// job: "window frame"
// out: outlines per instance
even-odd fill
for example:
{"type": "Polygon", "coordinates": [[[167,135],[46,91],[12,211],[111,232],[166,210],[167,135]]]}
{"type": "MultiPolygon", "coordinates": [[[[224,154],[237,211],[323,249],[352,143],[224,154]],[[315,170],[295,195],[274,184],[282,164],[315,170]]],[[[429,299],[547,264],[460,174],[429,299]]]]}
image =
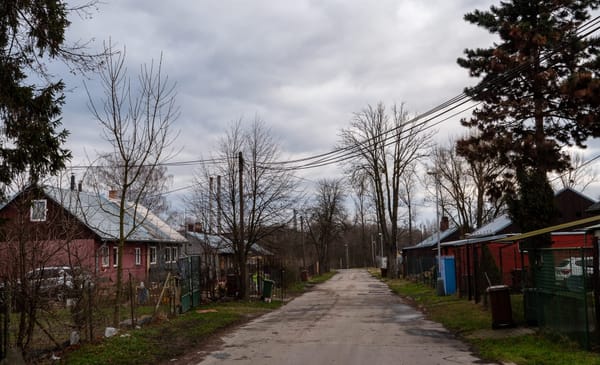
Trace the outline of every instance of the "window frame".
{"type": "Polygon", "coordinates": [[[167,264],[171,263],[171,248],[170,246],[166,246],[164,249],[164,260],[165,264],[167,264]]]}
{"type": "Polygon", "coordinates": [[[178,247],[176,246],[171,246],[171,263],[176,263],[178,258],[178,247]]]}
{"type": "Polygon", "coordinates": [[[168,264],[176,263],[178,258],[178,247],[176,246],[166,246],[165,248],[164,255],[165,263],[168,264]]]}
{"type": "Polygon", "coordinates": [[[148,252],[149,260],[149,264],[153,265],[157,264],[157,247],[155,246],[150,246],[148,252]]]}
{"type": "Polygon", "coordinates": [[[142,264],[141,253],[141,248],[139,247],[135,247],[134,251],[135,253],[135,264],[136,266],[140,266],[142,264]]]}
{"type": "Polygon", "coordinates": [[[31,201],[30,214],[30,222],[43,222],[47,220],[47,199],[36,199],[31,201]]]}
{"type": "Polygon", "coordinates": [[[100,247],[100,251],[101,265],[103,267],[109,267],[110,265],[110,251],[108,246],[105,245],[100,247]]]}

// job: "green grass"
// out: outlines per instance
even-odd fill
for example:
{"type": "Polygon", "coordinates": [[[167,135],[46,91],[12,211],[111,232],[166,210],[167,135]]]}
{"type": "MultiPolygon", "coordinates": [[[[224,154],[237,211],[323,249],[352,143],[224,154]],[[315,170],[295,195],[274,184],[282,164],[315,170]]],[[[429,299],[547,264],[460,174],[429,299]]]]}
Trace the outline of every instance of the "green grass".
{"type": "Polygon", "coordinates": [[[505,362],[509,361],[519,365],[535,365],[542,364],[565,365],[579,364],[596,365],[600,365],[600,355],[596,353],[588,352],[582,350],[571,342],[567,341],[556,341],[546,338],[541,334],[499,339],[471,340],[471,342],[479,352],[483,358],[491,360],[501,360],[505,362]]]}
{"type": "MultiPolygon", "coordinates": [[[[467,337],[479,330],[490,330],[492,321],[490,311],[480,304],[476,304],[465,299],[460,299],[456,296],[448,296],[438,297],[433,289],[417,283],[399,279],[381,279],[386,282],[393,292],[411,301],[431,319],[442,324],[472,346],[484,360],[493,361],[511,362],[519,365],[560,364],[595,364],[600,365],[600,354],[581,350],[578,345],[564,338],[544,333],[540,333],[500,339],[467,337]]],[[[522,295],[511,295],[513,318],[517,324],[524,324],[524,319],[522,295]]],[[[371,270],[374,276],[381,278],[378,272],[371,270]]]]}
{"type": "Polygon", "coordinates": [[[174,319],[150,325],[142,329],[126,332],[124,337],[120,335],[94,343],[86,344],[72,352],[65,354],[64,363],[73,364],[143,364],[156,363],[168,360],[186,353],[206,340],[208,336],[219,330],[244,321],[250,318],[267,312],[279,307],[282,303],[276,300],[270,303],[256,302],[241,302],[237,301],[199,307],[174,319]],[[212,308],[217,312],[198,312],[212,308]]]}

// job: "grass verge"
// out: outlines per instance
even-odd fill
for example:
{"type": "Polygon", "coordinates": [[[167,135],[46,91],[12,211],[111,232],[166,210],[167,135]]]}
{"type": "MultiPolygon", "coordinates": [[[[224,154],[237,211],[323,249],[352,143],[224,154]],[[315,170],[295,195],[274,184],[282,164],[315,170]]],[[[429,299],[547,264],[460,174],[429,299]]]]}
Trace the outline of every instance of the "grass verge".
{"type": "MultiPolygon", "coordinates": [[[[581,364],[600,365],[600,354],[581,350],[576,344],[565,338],[542,333],[529,334],[500,338],[481,336],[472,336],[486,330],[491,330],[492,319],[490,311],[483,306],[455,296],[437,296],[435,290],[424,285],[400,279],[383,279],[393,292],[405,298],[425,313],[428,318],[440,323],[471,345],[476,352],[485,360],[526,365],[551,364],[562,365],[581,364]]],[[[518,325],[523,323],[522,295],[512,295],[511,300],[513,311],[513,317],[518,325]]],[[[370,272],[381,279],[379,273],[374,270],[370,272]]]]}

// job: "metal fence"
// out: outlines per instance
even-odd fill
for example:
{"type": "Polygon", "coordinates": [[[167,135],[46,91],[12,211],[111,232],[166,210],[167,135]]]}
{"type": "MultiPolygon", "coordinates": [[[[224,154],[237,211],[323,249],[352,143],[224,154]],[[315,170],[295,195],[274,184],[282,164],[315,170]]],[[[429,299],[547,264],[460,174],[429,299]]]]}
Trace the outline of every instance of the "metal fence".
{"type": "Polygon", "coordinates": [[[406,275],[409,279],[420,282],[435,288],[438,268],[437,267],[437,258],[434,256],[407,255],[405,259],[406,260],[405,265],[406,275]]]}
{"type": "Polygon", "coordinates": [[[594,275],[594,251],[590,248],[576,248],[574,249],[538,249],[527,252],[531,265],[527,284],[523,291],[524,296],[525,316],[527,322],[568,337],[578,342],[586,349],[591,349],[592,337],[595,336],[597,319],[595,314],[594,289],[593,281],[594,275]]]}
{"type": "Polygon", "coordinates": [[[200,256],[191,256],[178,260],[178,267],[180,278],[181,294],[180,292],[181,300],[181,312],[183,313],[200,304],[201,300],[202,285],[201,278],[201,260],[200,256]]]}

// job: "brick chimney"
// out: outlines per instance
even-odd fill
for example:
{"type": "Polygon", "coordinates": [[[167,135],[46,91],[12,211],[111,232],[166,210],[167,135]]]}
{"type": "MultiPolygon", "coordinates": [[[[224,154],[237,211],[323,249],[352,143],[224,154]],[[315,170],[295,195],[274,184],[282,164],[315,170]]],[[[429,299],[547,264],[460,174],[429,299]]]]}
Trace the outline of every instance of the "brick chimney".
{"type": "Polygon", "coordinates": [[[442,218],[441,216],[440,227],[440,231],[445,231],[449,229],[449,221],[448,217],[444,216],[442,218]]]}
{"type": "Polygon", "coordinates": [[[114,200],[118,199],[118,191],[114,189],[112,189],[108,191],[108,198],[112,200],[114,200]]]}

